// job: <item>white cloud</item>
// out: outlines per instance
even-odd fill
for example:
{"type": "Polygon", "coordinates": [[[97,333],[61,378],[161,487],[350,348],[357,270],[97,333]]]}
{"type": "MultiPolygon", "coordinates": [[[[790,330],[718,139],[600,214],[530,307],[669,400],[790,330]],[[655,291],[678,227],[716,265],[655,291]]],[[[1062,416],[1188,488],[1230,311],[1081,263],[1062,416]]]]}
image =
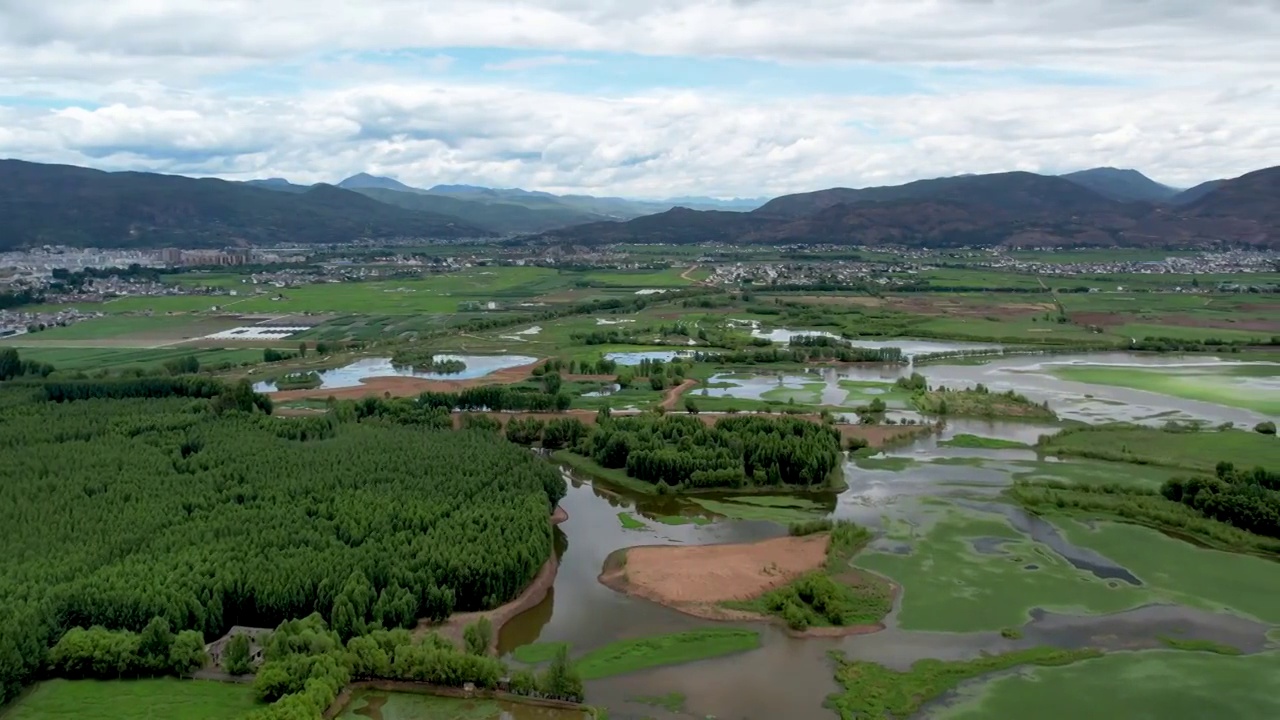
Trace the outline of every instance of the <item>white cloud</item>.
{"type": "Polygon", "coordinates": [[[751,195],[831,186],[880,184],[959,173],[1021,169],[1064,171],[1099,165],[1134,166],[1164,182],[1185,185],[1279,163],[1280,1],[1259,0],[827,0],[433,0],[428,9],[418,0],[139,0],[0,1],[0,96],[27,96],[31,102],[0,104],[0,156],[244,178],[282,175],[300,182],[333,181],[357,171],[383,172],[415,184],[458,182],[650,196],[689,194],[751,195]],[[904,95],[813,94],[784,98],[749,96],[728,86],[716,91],[556,92],[519,85],[517,72],[466,83],[450,78],[455,47],[501,47],[545,53],[485,66],[510,71],[584,62],[575,50],[676,56],[766,58],[794,66],[856,60],[904,71],[954,66],[1025,74],[1022,83],[925,74],[928,91],[904,95]],[[1127,81],[1115,87],[1034,84],[1036,71],[1096,72],[1127,81]],[[280,70],[280,89],[233,85],[235,72],[251,68],[260,76],[280,70]],[[362,63],[361,52],[393,56],[414,49],[394,63],[362,63]]]}
{"type": "Polygon", "coordinates": [[[563,55],[545,55],[525,58],[519,58],[499,63],[489,63],[484,65],[483,69],[491,71],[523,71],[545,67],[568,66],[588,66],[598,64],[593,60],[582,58],[573,58],[563,55]]]}

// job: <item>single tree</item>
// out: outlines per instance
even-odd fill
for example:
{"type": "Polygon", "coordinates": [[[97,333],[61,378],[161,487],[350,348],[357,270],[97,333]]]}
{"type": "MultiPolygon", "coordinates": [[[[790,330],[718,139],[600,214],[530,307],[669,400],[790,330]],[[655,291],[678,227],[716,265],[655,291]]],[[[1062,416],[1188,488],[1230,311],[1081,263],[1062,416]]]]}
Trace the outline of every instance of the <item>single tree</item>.
{"type": "Polygon", "coordinates": [[[180,676],[188,675],[202,668],[207,664],[209,659],[204,647],[204,639],[198,631],[189,630],[178,633],[171,645],[169,657],[169,668],[171,672],[180,676]]]}
{"type": "Polygon", "coordinates": [[[251,648],[249,636],[242,633],[237,633],[228,640],[221,663],[224,671],[233,675],[242,675],[248,673],[252,670],[250,656],[251,648]]]}
{"type": "Polygon", "coordinates": [[[467,652],[474,655],[483,656],[488,654],[492,638],[492,626],[490,620],[486,617],[482,616],[479,620],[467,625],[464,630],[464,640],[467,652]]]}

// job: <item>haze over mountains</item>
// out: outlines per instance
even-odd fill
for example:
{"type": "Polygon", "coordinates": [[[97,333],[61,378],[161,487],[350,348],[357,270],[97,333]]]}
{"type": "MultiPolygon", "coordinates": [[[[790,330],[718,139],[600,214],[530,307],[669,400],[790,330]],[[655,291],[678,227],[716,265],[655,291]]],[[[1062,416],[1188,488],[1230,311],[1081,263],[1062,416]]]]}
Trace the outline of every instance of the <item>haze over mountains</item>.
{"type": "Polygon", "coordinates": [[[693,243],[697,242],[883,244],[947,247],[973,245],[1220,247],[1225,246],[1280,247],[1280,168],[1265,169],[1232,180],[1208,182],[1183,192],[1160,184],[1131,169],[1099,168],[1057,176],[1015,172],[921,180],[896,186],[828,189],[782,196],[768,201],[683,198],[654,201],[456,185],[415,188],[393,179],[360,173],[333,185],[302,186],[277,178],[238,182],[133,172],[111,173],[79,167],[0,160],[0,249],[50,244],[110,247],[205,246],[251,244],[351,242],[360,238],[450,240],[527,234],[534,243],[592,245],[616,242],[693,243]]]}

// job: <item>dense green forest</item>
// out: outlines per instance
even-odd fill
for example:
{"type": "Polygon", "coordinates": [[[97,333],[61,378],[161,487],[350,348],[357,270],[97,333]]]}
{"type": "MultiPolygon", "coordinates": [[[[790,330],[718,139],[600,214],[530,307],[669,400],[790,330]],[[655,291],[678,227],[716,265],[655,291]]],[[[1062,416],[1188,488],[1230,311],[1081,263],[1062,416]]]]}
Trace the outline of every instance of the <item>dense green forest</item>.
{"type": "Polygon", "coordinates": [[[346,404],[323,418],[285,419],[268,416],[245,385],[212,393],[195,378],[164,378],[165,389],[140,380],[111,383],[61,383],[42,392],[25,385],[0,389],[0,571],[0,694],[10,698],[45,661],[47,651],[69,628],[97,626],[139,632],[155,617],[164,618],[175,632],[191,629],[215,636],[231,625],[268,626],[318,611],[343,638],[373,623],[401,626],[420,618],[494,606],[521,592],[552,551],[548,514],[565,492],[564,480],[551,466],[489,432],[437,430],[449,419],[433,408],[346,404]]]}
{"type": "Polygon", "coordinates": [[[700,488],[791,485],[814,487],[825,485],[841,464],[839,435],[834,428],[800,419],[753,416],[723,417],[710,428],[696,417],[647,414],[617,418],[605,416],[589,435],[576,443],[575,450],[607,468],[624,469],[632,477],[667,488],[700,488]]]}

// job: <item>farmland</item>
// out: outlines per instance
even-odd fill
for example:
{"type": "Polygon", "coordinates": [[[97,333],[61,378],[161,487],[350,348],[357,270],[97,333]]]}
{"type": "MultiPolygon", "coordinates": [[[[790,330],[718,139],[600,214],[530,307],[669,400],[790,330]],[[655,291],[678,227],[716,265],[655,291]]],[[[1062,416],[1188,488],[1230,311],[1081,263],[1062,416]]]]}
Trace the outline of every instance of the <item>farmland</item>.
{"type": "MultiPolygon", "coordinates": [[[[1280,470],[1280,444],[1253,428],[1274,417],[1280,305],[1273,293],[1218,291],[1218,278],[1132,273],[1065,276],[967,266],[963,251],[877,287],[825,291],[784,283],[827,260],[789,250],[631,247],[601,265],[478,264],[451,270],[360,264],[361,279],[256,282],[233,268],[168,275],[166,281],[216,294],[131,297],[77,305],[102,316],[0,340],[41,373],[62,402],[7,389],[0,410],[29,428],[13,464],[10,513],[25,529],[0,592],[20,598],[40,632],[61,633],[64,620],[139,632],[158,613],[212,641],[232,623],[268,627],[315,612],[343,642],[376,622],[412,629],[413,651],[379,657],[374,639],[333,660],[399,677],[430,677],[439,646],[482,615],[492,618],[491,656],[468,661],[521,681],[552,666],[562,648],[585,683],[586,700],[618,717],[689,716],[793,718],[1026,715],[1045,691],[1070,715],[1108,713],[1080,685],[1106,686],[1126,713],[1176,706],[1153,699],[1171,676],[1189,709],[1221,690],[1268,682],[1280,620],[1274,538],[1230,524],[1247,513],[1220,518],[1161,492],[1193,477],[1225,493],[1218,464],[1280,470]],[[832,568],[806,543],[846,520],[861,538],[857,554],[832,568]],[[175,388],[194,397],[69,400],[79,389],[136,380],[138,389],[175,388]],[[234,410],[212,384],[245,379],[270,398],[274,415],[234,410]],[[779,282],[720,282],[725,266],[787,263],[779,282]],[[209,338],[230,329],[304,328],[275,339],[209,338]],[[806,637],[861,632],[838,661],[827,654],[839,641],[806,637]],[[308,372],[296,389],[276,392],[271,379],[308,372]],[[731,599],[734,577],[746,574],[756,583],[731,599]],[[644,595],[643,579],[669,597],[644,595]],[[705,257],[733,251],[732,264],[705,257]]],[[[70,708],[138,708],[137,717],[243,718],[254,706],[246,688],[170,680],[42,681],[4,712],[5,720],[61,719],[70,708]]],[[[535,711],[486,697],[464,700],[362,688],[335,717],[496,719],[535,711]]],[[[1015,254],[1052,263],[1144,261],[1142,251],[1015,254]]],[[[1262,718],[1271,706],[1241,698],[1231,712],[1262,718]]],[[[901,262],[893,253],[866,252],[865,259],[901,262]]],[[[22,672],[46,673],[34,659],[22,672]]]]}

